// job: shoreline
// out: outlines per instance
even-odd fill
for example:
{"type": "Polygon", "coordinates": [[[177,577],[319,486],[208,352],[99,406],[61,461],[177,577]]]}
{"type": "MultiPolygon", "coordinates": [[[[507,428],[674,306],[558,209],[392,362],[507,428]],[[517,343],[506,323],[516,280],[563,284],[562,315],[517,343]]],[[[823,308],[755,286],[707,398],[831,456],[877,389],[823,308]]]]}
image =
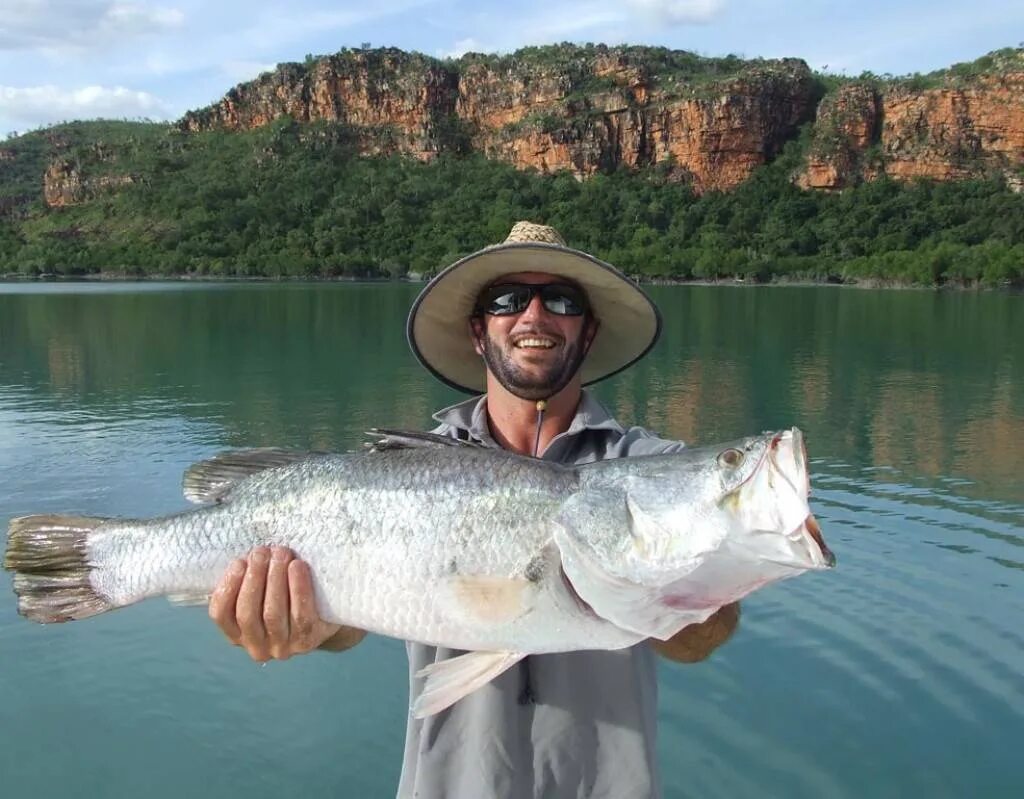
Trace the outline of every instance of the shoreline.
{"type": "MultiPolygon", "coordinates": [[[[0,283],[139,283],[162,282],[205,283],[359,283],[386,284],[395,283],[421,285],[428,283],[428,278],[403,278],[339,276],[223,276],[176,274],[134,274],[126,272],[103,272],[80,275],[0,273],[0,283]]],[[[797,287],[829,287],[855,289],[869,289],[947,291],[1003,291],[1011,293],[1024,292],[1024,286],[1009,284],[994,286],[956,284],[926,285],[883,280],[872,280],[849,282],[826,280],[788,279],[775,279],[764,282],[732,278],[719,280],[660,278],[642,278],[631,274],[631,280],[642,286],[707,286],[748,288],[797,287]]]]}

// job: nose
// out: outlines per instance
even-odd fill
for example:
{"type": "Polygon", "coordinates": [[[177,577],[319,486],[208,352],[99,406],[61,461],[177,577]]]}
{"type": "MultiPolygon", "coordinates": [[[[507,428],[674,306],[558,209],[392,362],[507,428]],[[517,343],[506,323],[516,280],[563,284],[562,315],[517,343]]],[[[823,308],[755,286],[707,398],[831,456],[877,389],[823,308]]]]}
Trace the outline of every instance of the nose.
{"type": "Polygon", "coordinates": [[[542,315],[547,313],[539,294],[534,294],[528,305],[520,315],[520,319],[524,319],[528,321],[535,319],[542,315]]]}

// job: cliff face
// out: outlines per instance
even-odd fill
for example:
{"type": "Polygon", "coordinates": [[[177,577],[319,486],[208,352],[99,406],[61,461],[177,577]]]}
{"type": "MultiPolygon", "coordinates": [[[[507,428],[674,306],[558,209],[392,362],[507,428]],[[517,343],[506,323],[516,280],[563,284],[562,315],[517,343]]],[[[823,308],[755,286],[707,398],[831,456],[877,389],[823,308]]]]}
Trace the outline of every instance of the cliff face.
{"type": "Polygon", "coordinates": [[[1009,172],[1024,165],[1024,69],[1014,74],[982,79],[973,87],[962,89],[940,89],[918,94],[899,90],[884,98],[881,143],[887,159],[886,172],[898,178],[926,177],[948,179],[980,175],[988,171],[1009,172]]]}
{"type": "Polygon", "coordinates": [[[111,174],[108,168],[117,161],[110,148],[98,142],[85,152],[85,158],[56,157],[48,165],[43,176],[43,198],[48,207],[55,208],[78,204],[94,198],[102,192],[116,189],[135,182],[136,176],[129,174],[111,174]]]}
{"type": "Polygon", "coordinates": [[[135,177],[131,175],[106,175],[84,178],[80,168],[71,162],[59,160],[52,163],[47,169],[43,178],[43,193],[46,204],[50,207],[62,207],[78,204],[92,199],[104,191],[117,189],[135,182],[135,177]]]}
{"type": "Polygon", "coordinates": [[[186,115],[180,124],[185,130],[194,131],[214,128],[241,130],[262,126],[286,114],[299,122],[328,121],[344,122],[357,130],[365,153],[402,151],[423,159],[430,159],[438,151],[434,128],[453,112],[457,89],[457,76],[429,58],[396,50],[362,51],[319,59],[309,65],[285,64],[249,83],[235,87],[217,105],[186,115]]]}
{"type": "Polygon", "coordinates": [[[252,128],[287,114],[299,121],[329,120],[345,123],[354,127],[364,153],[401,151],[429,160],[445,149],[470,147],[523,168],[534,167],[547,171],[567,169],[581,177],[623,166],[633,168],[667,161],[699,191],[732,188],[774,155],[814,113],[817,88],[810,70],[801,60],[738,62],[693,80],[679,74],[682,61],[663,57],[663,64],[653,66],[631,49],[598,48],[572,50],[546,62],[512,57],[499,60],[468,56],[458,62],[440,62],[396,50],[356,51],[317,60],[308,65],[284,65],[252,82],[235,88],[217,105],[186,115],[180,125],[187,130],[252,128]]]}
{"type": "Polygon", "coordinates": [[[802,188],[827,189],[843,188],[859,176],[873,176],[877,171],[867,152],[869,147],[878,139],[882,110],[879,96],[872,87],[859,84],[850,84],[839,89],[835,94],[825,98],[819,107],[812,145],[803,169],[796,177],[796,181],[802,188]]]}
{"type": "Polygon", "coordinates": [[[544,171],[568,169],[580,177],[624,167],[634,168],[668,161],[700,191],[731,188],[746,179],[755,168],[773,157],[814,111],[814,86],[810,72],[802,62],[780,62],[750,70],[748,74],[703,86],[701,92],[681,91],[626,57],[615,53],[592,62],[590,72],[581,79],[562,73],[540,75],[540,80],[510,82],[490,69],[470,69],[460,82],[459,116],[469,121],[476,132],[474,144],[488,154],[522,167],[534,167],[544,171]],[[581,93],[576,86],[596,83],[596,91],[581,93]]]}
{"type": "Polygon", "coordinates": [[[1003,175],[1010,186],[1020,190],[1024,173],[1024,58],[1018,57],[1008,70],[996,75],[981,75],[969,81],[917,90],[898,84],[886,90],[866,84],[849,84],[821,103],[805,168],[795,177],[798,184],[806,188],[837,189],[883,174],[903,180],[921,177],[942,180],[1003,175]]]}
{"type": "Polygon", "coordinates": [[[473,54],[443,62],[393,49],[348,51],[302,64],[288,64],[234,89],[217,105],[187,114],[179,125],[187,131],[249,129],[288,115],[301,122],[323,120],[348,124],[364,154],[403,152],[427,161],[446,149],[474,149],[520,167],[547,171],[568,170],[581,179],[601,171],[661,164],[699,191],[731,189],[780,152],[806,122],[814,121],[808,155],[793,181],[804,188],[834,190],[883,175],[899,179],[923,177],[945,180],[1002,174],[1012,187],[1024,185],[1024,51],[1001,51],[991,74],[941,74],[924,87],[896,81],[850,82],[824,97],[821,83],[801,60],[753,61],[699,58],[683,52],[648,48],[566,47],[531,49],[501,58],[473,54]]]}

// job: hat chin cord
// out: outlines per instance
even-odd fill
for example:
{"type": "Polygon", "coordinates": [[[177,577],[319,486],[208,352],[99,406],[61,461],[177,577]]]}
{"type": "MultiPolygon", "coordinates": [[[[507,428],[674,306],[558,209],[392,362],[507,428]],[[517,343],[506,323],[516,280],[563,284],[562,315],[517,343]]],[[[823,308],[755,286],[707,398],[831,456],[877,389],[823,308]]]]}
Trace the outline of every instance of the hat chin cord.
{"type": "MultiPolygon", "coordinates": [[[[533,457],[539,458],[539,448],[542,425],[545,412],[547,408],[547,399],[541,399],[536,401],[537,419],[534,445],[533,452],[533,457]]],[[[579,370],[593,343],[593,336],[587,341],[573,374],[575,375],[579,370]]]]}
{"type": "Polygon", "coordinates": [[[547,400],[539,400],[536,402],[537,418],[535,438],[533,453],[533,457],[539,457],[539,447],[542,424],[544,415],[547,405],[547,400]]]}

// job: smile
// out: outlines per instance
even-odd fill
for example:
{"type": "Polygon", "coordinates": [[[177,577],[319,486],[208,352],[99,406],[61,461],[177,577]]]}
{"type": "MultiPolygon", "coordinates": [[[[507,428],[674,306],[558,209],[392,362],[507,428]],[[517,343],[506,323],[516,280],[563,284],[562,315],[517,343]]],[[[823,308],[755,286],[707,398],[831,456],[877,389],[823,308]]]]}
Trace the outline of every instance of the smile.
{"type": "Polygon", "coordinates": [[[542,349],[549,349],[555,347],[555,342],[551,339],[539,337],[525,337],[514,341],[513,346],[517,348],[542,349]]]}

